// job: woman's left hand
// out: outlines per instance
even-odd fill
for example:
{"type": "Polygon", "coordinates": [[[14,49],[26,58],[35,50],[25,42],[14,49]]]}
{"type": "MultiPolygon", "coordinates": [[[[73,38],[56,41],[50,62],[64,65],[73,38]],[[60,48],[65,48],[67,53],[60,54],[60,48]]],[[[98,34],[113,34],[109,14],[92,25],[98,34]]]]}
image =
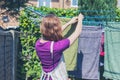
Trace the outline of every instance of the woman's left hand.
{"type": "Polygon", "coordinates": [[[78,21],[78,17],[74,17],[68,22],[71,24],[76,23],[78,21]]]}

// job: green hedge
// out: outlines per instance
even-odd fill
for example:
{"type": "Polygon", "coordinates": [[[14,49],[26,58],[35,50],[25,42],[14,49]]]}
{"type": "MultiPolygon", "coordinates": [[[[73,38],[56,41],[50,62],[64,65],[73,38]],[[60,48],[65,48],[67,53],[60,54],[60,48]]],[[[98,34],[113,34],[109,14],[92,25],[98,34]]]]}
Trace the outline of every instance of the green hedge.
{"type": "Polygon", "coordinates": [[[79,1],[79,5],[78,9],[72,8],[67,9],[63,9],[59,8],[61,9],[55,8],[42,7],[36,8],[38,7],[29,7],[36,11],[42,14],[43,15],[45,15],[49,13],[53,13],[57,15],[59,17],[71,18],[72,17],[77,16],[80,12],[84,14],[85,17],[84,20],[89,21],[109,21],[107,22],[112,21],[118,21],[116,22],[120,21],[120,8],[116,8],[116,0],[108,4],[107,5],[107,0],[105,1],[101,1],[103,0],[99,1],[95,0],[95,1],[94,3],[90,3],[92,1],[85,3],[87,2],[83,0],[82,0],[79,1]],[[88,5],[87,3],[88,3],[89,3],[88,5]],[[87,5],[86,7],[86,3],[87,5]],[[99,3],[99,7],[98,5],[99,3]],[[96,6],[98,7],[95,7],[96,6]]]}
{"type": "Polygon", "coordinates": [[[42,7],[36,8],[38,7],[34,7],[33,9],[41,12],[45,14],[53,13],[60,17],[65,17],[69,18],[75,16],[79,15],[78,14],[78,9],[72,8],[66,9],[58,8],[54,8],[42,7]]]}
{"type": "Polygon", "coordinates": [[[119,22],[120,22],[120,8],[117,8],[116,11],[116,20],[114,21],[119,22]]]}
{"type": "Polygon", "coordinates": [[[21,77],[19,77],[19,80],[26,80],[24,79],[29,80],[29,79],[32,80],[37,80],[37,78],[39,78],[41,70],[41,68],[37,55],[36,57],[35,47],[35,43],[36,41],[41,35],[39,31],[39,24],[40,20],[34,20],[40,17],[37,15],[32,14],[29,10],[22,10],[20,13],[20,31],[23,32],[23,33],[20,38],[22,47],[22,51],[20,55],[20,58],[23,63],[22,64],[20,68],[21,68],[19,72],[20,72],[21,76],[20,74],[21,77]]]}

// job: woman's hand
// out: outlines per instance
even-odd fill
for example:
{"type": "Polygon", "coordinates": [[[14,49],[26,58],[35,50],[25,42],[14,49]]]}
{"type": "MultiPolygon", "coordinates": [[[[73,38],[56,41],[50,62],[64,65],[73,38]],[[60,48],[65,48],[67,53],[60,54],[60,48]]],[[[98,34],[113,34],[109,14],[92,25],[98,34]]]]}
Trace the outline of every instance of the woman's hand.
{"type": "Polygon", "coordinates": [[[68,22],[71,24],[76,23],[78,21],[78,17],[74,17],[68,22]]]}
{"type": "Polygon", "coordinates": [[[82,21],[84,18],[84,16],[80,13],[78,17],[78,21],[82,21]]]}
{"type": "Polygon", "coordinates": [[[77,22],[78,21],[78,17],[73,17],[71,20],[64,25],[62,27],[62,31],[63,31],[70,25],[77,22]]]}
{"type": "MultiPolygon", "coordinates": [[[[70,41],[70,45],[72,45],[77,38],[78,38],[82,31],[82,21],[84,17],[81,13],[80,13],[78,17],[78,21],[76,26],[75,30],[68,38],[70,41]]],[[[76,20],[77,18],[72,18],[76,20]]],[[[74,20],[73,21],[74,23],[74,20]]]]}

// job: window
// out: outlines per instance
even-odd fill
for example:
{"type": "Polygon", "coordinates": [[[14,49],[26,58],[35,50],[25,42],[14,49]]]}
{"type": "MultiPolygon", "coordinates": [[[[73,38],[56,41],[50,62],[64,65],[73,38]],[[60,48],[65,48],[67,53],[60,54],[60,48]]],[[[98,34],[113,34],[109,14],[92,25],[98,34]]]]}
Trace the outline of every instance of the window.
{"type": "Polygon", "coordinates": [[[38,7],[42,6],[51,7],[51,0],[38,0],[38,7]]]}
{"type": "Polygon", "coordinates": [[[74,7],[78,7],[78,0],[71,0],[71,6],[74,7]]]}

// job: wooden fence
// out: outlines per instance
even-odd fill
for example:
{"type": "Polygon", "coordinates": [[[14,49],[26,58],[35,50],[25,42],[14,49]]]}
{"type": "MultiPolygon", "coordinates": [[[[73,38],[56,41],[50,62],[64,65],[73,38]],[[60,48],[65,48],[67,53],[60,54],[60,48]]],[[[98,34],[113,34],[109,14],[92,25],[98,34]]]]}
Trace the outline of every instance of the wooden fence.
{"type": "Polygon", "coordinates": [[[0,80],[16,80],[16,73],[17,59],[18,48],[19,42],[19,34],[14,30],[6,30],[0,29],[0,80]]]}

